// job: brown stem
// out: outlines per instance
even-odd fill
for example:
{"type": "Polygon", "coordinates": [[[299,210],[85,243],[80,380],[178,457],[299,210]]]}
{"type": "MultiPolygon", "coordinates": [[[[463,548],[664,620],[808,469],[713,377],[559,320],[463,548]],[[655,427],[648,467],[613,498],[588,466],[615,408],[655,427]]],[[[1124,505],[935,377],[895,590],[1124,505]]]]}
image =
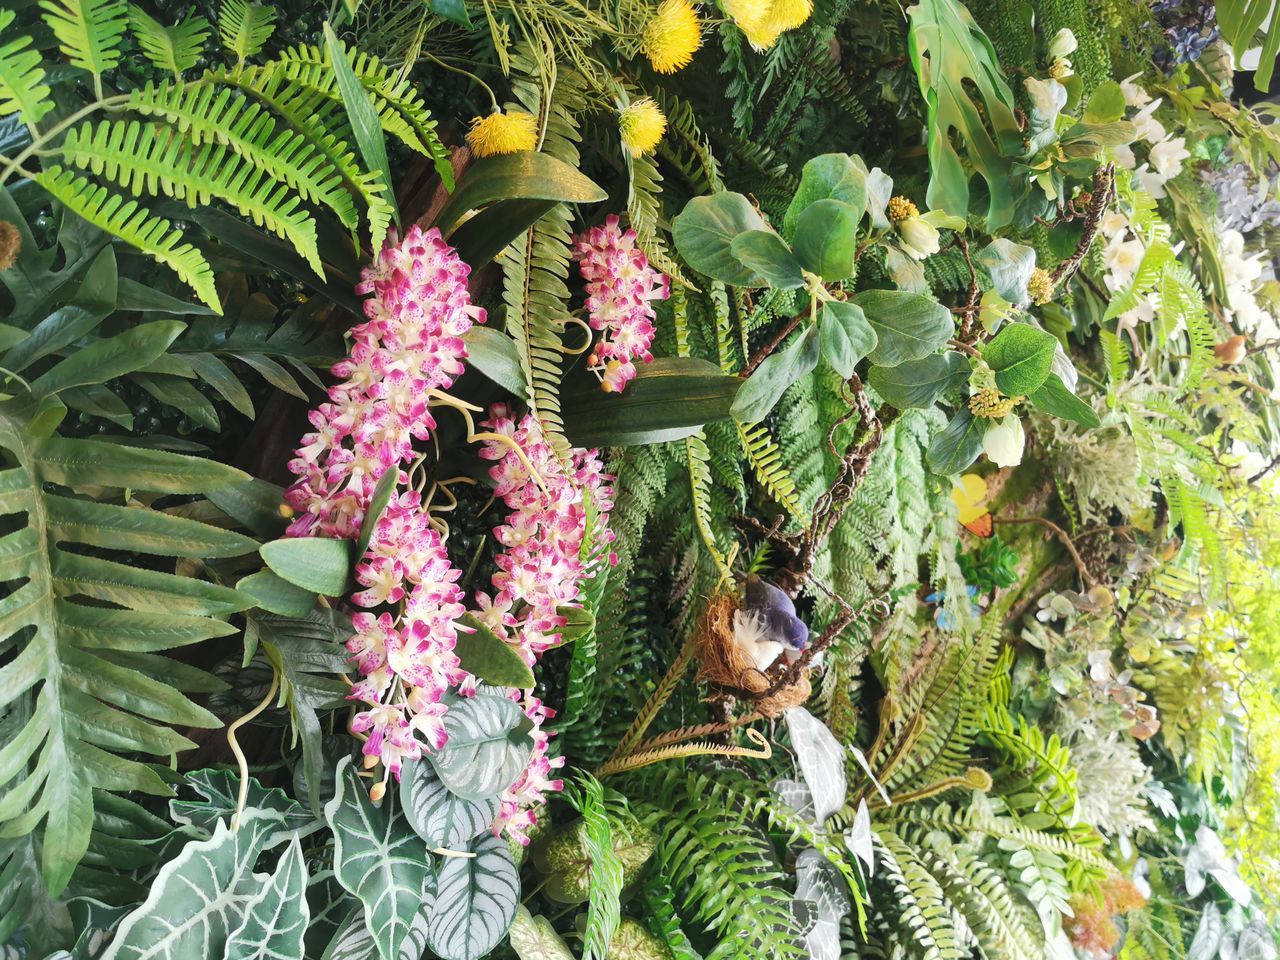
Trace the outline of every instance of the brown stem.
{"type": "Polygon", "coordinates": [[[1105,164],[1094,173],[1089,207],[1086,213],[1082,234],[1072,255],[1058,264],[1051,274],[1051,278],[1055,286],[1065,283],[1078,269],[1089,250],[1100,228],[1102,218],[1107,207],[1114,197],[1114,164],[1105,164]]]}
{"type": "Polygon", "coordinates": [[[1043,526],[1056,536],[1064,545],[1072,557],[1083,584],[1087,587],[1095,586],[1097,582],[1087,569],[1070,536],[1058,525],[1043,517],[1026,517],[1022,518],[996,518],[994,522],[998,524],[1024,524],[1033,523],[1043,526]]]}
{"type": "Polygon", "coordinates": [[[742,371],[742,377],[749,377],[764,360],[775,351],[778,347],[799,325],[809,314],[809,310],[805,310],[792,317],[784,327],[755,353],[742,371]]]}

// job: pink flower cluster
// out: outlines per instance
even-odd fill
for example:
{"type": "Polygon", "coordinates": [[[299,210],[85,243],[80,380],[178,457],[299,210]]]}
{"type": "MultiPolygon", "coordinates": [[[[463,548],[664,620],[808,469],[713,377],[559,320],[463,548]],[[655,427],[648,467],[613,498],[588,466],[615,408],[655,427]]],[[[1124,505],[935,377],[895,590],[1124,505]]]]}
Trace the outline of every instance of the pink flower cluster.
{"type": "Polygon", "coordinates": [[[462,370],[467,351],[462,337],[474,322],[484,322],[486,311],[471,304],[466,282],[470,269],[434,228],[425,233],[415,225],[399,243],[394,234],[375,262],[364,271],[357,293],[373,293],[364,303],[367,321],[351,330],[351,354],[331,369],[340,382],[329,389],[329,400],[309,414],[314,431],[305,435],[289,468],[298,478],[284,497],[298,515],[289,528],[290,536],[323,535],[344,538],[356,538],[368,503],[381,476],[413,458],[413,441],[426,439],[435,424],[428,407],[428,390],[447,389],[462,370]]]}
{"type": "Polygon", "coordinates": [[[655,332],[653,302],[670,296],[669,278],[649,266],[647,257],[636,245],[636,233],[632,230],[620,231],[618,217],[610,214],[604,225],[588,229],[575,240],[573,253],[586,284],[588,323],[602,335],[589,356],[589,367],[601,374],[603,389],[608,392],[621,391],[637,374],[634,361],[638,358],[647,364],[653,360],[649,348],[655,332]]]}
{"type": "Polygon", "coordinates": [[[348,697],[369,705],[352,720],[352,731],[370,734],[362,750],[370,766],[383,761],[389,773],[398,777],[404,760],[420,758],[423,748],[440,749],[448,739],[442,722],[448,707],[441,701],[449,687],[474,688],[474,678],[464,671],[453,651],[457,640],[457,619],[464,614],[463,594],[456,582],[460,577],[416,490],[394,495],[376,525],[366,553],[355,568],[355,578],[365,588],[352,596],[352,602],[367,609],[396,604],[400,614],[360,612],[351,619],[356,633],[346,642],[347,649],[361,676],[348,697]]]}
{"type": "Polygon", "coordinates": [[[563,766],[566,759],[562,756],[552,758],[548,756],[549,734],[542,729],[544,721],[554,715],[555,711],[543,705],[539,699],[530,695],[523,700],[525,714],[534,724],[531,734],[535,744],[528,765],[516,781],[502,794],[500,807],[492,829],[495,837],[505,831],[509,837],[526,846],[531,842],[527,832],[538,822],[535,810],[544,800],[546,793],[563,790],[563,780],[552,777],[553,771],[563,766]]]}

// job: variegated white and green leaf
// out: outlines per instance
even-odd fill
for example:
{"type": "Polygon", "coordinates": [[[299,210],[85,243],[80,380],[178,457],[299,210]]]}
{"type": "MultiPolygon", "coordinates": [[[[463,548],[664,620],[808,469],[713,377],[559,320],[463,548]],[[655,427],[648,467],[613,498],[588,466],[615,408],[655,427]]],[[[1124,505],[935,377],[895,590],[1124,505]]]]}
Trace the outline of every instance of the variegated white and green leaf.
{"type": "Polygon", "coordinates": [[[467,849],[472,856],[445,857],[438,876],[435,905],[428,922],[428,942],[431,949],[444,960],[477,960],[490,952],[505,936],[514,918],[520,895],[519,877],[506,840],[488,834],[473,841],[467,849]]]}
{"type": "Polygon", "coordinates": [[[450,791],[462,798],[480,800],[497,796],[517,779],[527,764],[534,743],[528,734],[530,723],[519,705],[503,697],[482,695],[453,701],[444,721],[448,742],[444,748],[430,755],[430,761],[440,779],[450,791]]]}
{"type": "Polygon", "coordinates": [[[492,826],[500,805],[499,796],[478,800],[469,800],[452,793],[435,773],[430,764],[419,762],[404,770],[400,782],[400,799],[405,815],[413,829],[433,848],[461,849],[471,840],[492,826]]]}

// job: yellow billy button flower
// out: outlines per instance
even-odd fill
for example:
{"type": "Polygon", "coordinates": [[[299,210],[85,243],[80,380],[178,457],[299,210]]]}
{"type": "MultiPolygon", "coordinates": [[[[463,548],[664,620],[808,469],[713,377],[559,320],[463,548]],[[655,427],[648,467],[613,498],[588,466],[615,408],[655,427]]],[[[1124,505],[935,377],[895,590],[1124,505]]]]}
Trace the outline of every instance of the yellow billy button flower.
{"type": "Polygon", "coordinates": [[[897,234],[903,248],[913,259],[922,260],[938,252],[940,248],[939,227],[957,230],[963,230],[966,224],[963,218],[951,216],[940,210],[934,210],[922,215],[916,205],[905,196],[892,196],[887,205],[887,218],[897,234]]]}
{"type": "Polygon", "coordinates": [[[766,49],[776,41],[778,34],[769,23],[771,8],[770,0],[722,0],[721,5],[725,13],[743,33],[752,47],[758,50],[766,49]]]}
{"type": "Polygon", "coordinates": [[[806,22],[812,13],[813,7],[812,0],[773,0],[767,21],[769,27],[778,33],[797,28],[806,22]]]}
{"type": "Polygon", "coordinates": [[[495,112],[485,117],[475,117],[465,139],[477,158],[534,150],[537,142],[537,120],[530,114],[518,111],[512,111],[508,113],[495,112]]]}
{"type": "Polygon", "coordinates": [[[644,28],[642,38],[642,50],[656,72],[664,74],[674,73],[688,64],[701,43],[701,26],[693,6],[686,0],[664,0],[644,28]]]}
{"type": "Polygon", "coordinates": [[[1028,295],[1033,303],[1037,305],[1043,305],[1048,303],[1053,299],[1055,284],[1051,274],[1045,268],[1035,267],[1032,272],[1027,284],[1028,295]]]}
{"type": "Polygon", "coordinates": [[[661,140],[667,125],[667,119],[655,101],[647,97],[631,103],[622,109],[619,116],[619,126],[622,143],[634,158],[652,151],[661,140]]]}

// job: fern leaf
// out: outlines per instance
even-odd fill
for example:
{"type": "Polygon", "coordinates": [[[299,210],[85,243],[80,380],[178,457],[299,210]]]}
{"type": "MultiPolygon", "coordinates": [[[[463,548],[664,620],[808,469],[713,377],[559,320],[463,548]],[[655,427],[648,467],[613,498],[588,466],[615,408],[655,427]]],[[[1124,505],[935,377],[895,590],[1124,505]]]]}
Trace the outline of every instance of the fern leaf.
{"type": "Polygon", "coordinates": [[[100,229],[113,234],[174,270],[196,293],[203,302],[220,314],[221,310],[210,265],[196,248],[183,240],[183,236],[168,220],[153,216],[136,202],[109,192],[105,186],[97,185],[55,164],[37,173],[35,179],[46,191],[67,208],[100,229]]]}
{"type": "Polygon", "coordinates": [[[182,73],[195,66],[202,54],[204,45],[211,32],[211,25],[204,16],[192,15],[171,27],[166,27],[135,4],[129,4],[129,17],[134,33],[146,57],[159,68],[171,72],[176,80],[180,78],[182,73]]]}
{"type": "Polygon", "coordinates": [[[704,430],[700,429],[683,441],[686,455],[694,519],[701,541],[723,576],[728,577],[730,573],[725,555],[718,545],[712,522],[713,510],[710,499],[711,479],[709,463],[710,455],[706,443],[704,430]]]}
{"type": "Polygon", "coordinates": [[[646,156],[633,156],[628,152],[624,152],[629,177],[627,207],[630,224],[636,233],[638,243],[654,267],[685,286],[692,286],[672,257],[659,231],[659,225],[663,219],[661,207],[661,184],[663,179],[652,159],[646,156]]]}
{"type": "MultiPolygon", "coordinates": [[[[31,36],[19,35],[0,43],[0,118],[17,112],[26,125],[33,125],[45,116],[53,105],[49,98],[50,89],[44,82],[45,76],[39,51],[33,48],[31,36]]],[[[0,9],[0,38],[15,21],[16,13],[11,9],[0,9]]]]}
{"type": "Polygon", "coordinates": [[[237,58],[237,63],[241,65],[249,58],[258,54],[274,31],[277,12],[276,7],[264,5],[253,0],[223,0],[219,9],[218,24],[219,36],[224,49],[237,58]]]}
{"type": "Polygon", "coordinates": [[[872,828],[878,850],[877,863],[887,877],[897,896],[896,910],[900,913],[903,930],[920,948],[927,960],[960,960],[968,955],[950,912],[947,898],[936,878],[927,870],[913,849],[890,829],[872,828]]]}
{"type": "Polygon", "coordinates": [[[174,136],[168,127],[129,121],[102,121],[95,128],[91,123],[71,130],[60,150],[69,162],[115,182],[135,194],[163,195],[186,203],[190,208],[208,204],[215,198],[232,205],[241,214],[293,244],[321,278],[324,274],[317,247],[315,222],[298,197],[286,184],[278,183],[221,144],[209,143],[194,147],[174,136]]]}
{"type": "Polygon", "coordinates": [[[796,497],[796,489],[778,446],[764,424],[759,423],[749,427],[734,420],[743,449],[759,481],[774,499],[786,509],[794,519],[803,520],[805,515],[796,497]]]}
{"type": "MultiPolygon", "coordinates": [[[[0,473],[0,507],[12,532],[0,539],[0,575],[20,583],[0,604],[0,634],[14,655],[0,671],[0,705],[9,709],[30,690],[34,706],[22,732],[0,748],[0,783],[17,783],[0,796],[0,820],[9,836],[43,828],[43,874],[50,891],[60,893],[88,846],[97,791],[139,791],[164,796],[170,790],[149,766],[126,755],[137,753],[163,757],[195,745],[172,727],[217,727],[218,719],[177,691],[156,667],[167,662],[152,653],[235,632],[223,619],[246,605],[235,591],[203,581],[91,556],[82,547],[102,545],[157,556],[235,557],[257,547],[246,537],[162,512],[80,498],[69,490],[122,486],[163,495],[203,493],[244,479],[240,472],[212,461],[94,441],[32,436],[28,409],[13,401],[0,407],[0,442],[14,466],[0,473]]],[[[212,677],[192,670],[188,686],[209,690],[212,677]]]]}
{"type": "Polygon", "coordinates": [[[41,0],[40,6],[44,13],[44,19],[58,40],[60,48],[73,66],[86,70],[93,75],[96,90],[101,98],[101,74],[115,67],[120,57],[120,42],[128,21],[128,9],[125,0],[41,0]]]}

